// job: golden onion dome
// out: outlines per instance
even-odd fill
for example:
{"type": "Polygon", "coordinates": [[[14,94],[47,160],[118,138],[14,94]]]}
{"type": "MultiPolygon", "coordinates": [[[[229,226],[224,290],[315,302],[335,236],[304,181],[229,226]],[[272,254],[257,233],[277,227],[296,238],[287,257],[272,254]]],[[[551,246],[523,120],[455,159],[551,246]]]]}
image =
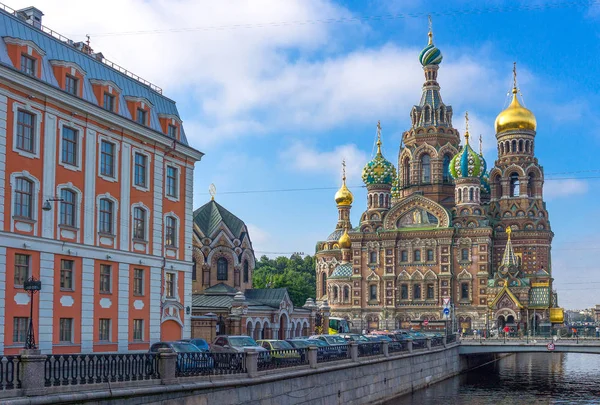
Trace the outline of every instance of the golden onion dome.
{"type": "Polygon", "coordinates": [[[351,247],[351,241],[346,228],[338,241],[339,247],[342,249],[350,249],[351,247]]]}
{"type": "Polygon", "coordinates": [[[496,117],[495,126],[496,133],[515,130],[528,130],[535,131],[537,124],[535,116],[531,111],[520,104],[517,98],[517,90],[515,86],[512,91],[513,97],[511,104],[496,117]]]}
{"type": "Polygon", "coordinates": [[[342,163],[343,174],[342,179],[342,185],[335,195],[335,201],[338,206],[351,206],[353,199],[353,195],[347,187],[346,184],[346,165],[345,160],[342,163]]]}

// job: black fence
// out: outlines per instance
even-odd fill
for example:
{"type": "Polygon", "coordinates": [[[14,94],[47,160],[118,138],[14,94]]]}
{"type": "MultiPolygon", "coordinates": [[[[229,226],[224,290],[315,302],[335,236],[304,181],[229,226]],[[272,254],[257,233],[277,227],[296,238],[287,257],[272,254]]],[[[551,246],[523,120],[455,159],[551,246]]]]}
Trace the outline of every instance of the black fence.
{"type": "Polygon", "coordinates": [[[345,344],[337,345],[318,347],[317,356],[317,363],[323,362],[334,361],[350,358],[350,354],[349,345],[345,344]]]}
{"type": "Polygon", "coordinates": [[[158,367],[158,355],[151,353],[129,354],[83,354],[61,355],[50,355],[46,357],[44,374],[45,386],[58,386],[91,384],[113,382],[147,380],[160,378],[158,367]]]}
{"type": "Polygon", "coordinates": [[[293,349],[272,350],[268,352],[259,352],[258,357],[257,368],[259,371],[283,368],[310,364],[309,363],[308,354],[308,348],[297,348],[293,349]]]}
{"type": "Polygon", "coordinates": [[[358,344],[358,357],[365,357],[383,354],[382,342],[365,342],[358,344]]]}
{"type": "Polygon", "coordinates": [[[443,338],[441,337],[437,337],[437,336],[431,338],[431,345],[432,347],[443,346],[443,338]]]}
{"type": "Polygon", "coordinates": [[[208,375],[241,374],[247,372],[246,363],[246,353],[218,353],[196,352],[178,353],[176,364],[176,377],[182,377],[208,375]]]}
{"type": "Polygon", "coordinates": [[[413,339],[413,349],[422,349],[427,348],[427,339],[425,338],[415,338],[417,339],[413,339]]]}
{"type": "Polygon", "coordinates": [[[389,342],[388,349],[388,353],[396,353],[406,351],[408,351],[408,342],[391,341],[393,342],[389,342]]]}
{"type": "Polygon", "coordinates": [[[448,344],[453,343],[455,343],[457,340],[456,334],[450,334],[446,336],[446,340],[448,344]]]}
{"type": "Polygon", "coordinates": [[[21,388],[20,371],[20,360],[19,356],[2,356],[0,359],[0,390],[8,390],[17,388],[21,388]]]}

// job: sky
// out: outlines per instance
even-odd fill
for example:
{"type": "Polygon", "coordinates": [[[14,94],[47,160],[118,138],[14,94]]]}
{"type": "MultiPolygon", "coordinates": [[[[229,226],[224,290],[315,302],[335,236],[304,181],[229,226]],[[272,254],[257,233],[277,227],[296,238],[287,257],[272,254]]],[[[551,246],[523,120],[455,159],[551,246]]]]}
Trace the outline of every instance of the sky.
{"type": "Polygon", "coordinates": [[[217,189],[216,200],[247,223],[256,254],[289,255],[293,252],[314,254],[316,242],[325,239],[334,228],[338,217],[333,197],[341,181],[341,160],[348,164],[348,183],[355,197],[351,218],[355,226],[366,207],[366,194],[360,176],[363,165],[373,156],[377,121],[381,120],[384,155],[396,165],[401,134],[409,128],[409,108],[419,100],[424,77],[417,56],[427,43],[428,15],[432,15],[434,42],[444,56],[438,75],[443,101],[454,108],[454,127],[464,133],[464,111],[469,111],[471,133],[483,136],[485,157],[490,168],[497,157],[493,126],[496,115],[508,105],[513,62],[517,62],[519,86],[525,103],[537,116],[536,155],[545,172],[544,195],[553,231],[552,268],[561,306],[571,309],[589,307],[599,303],[600,273],[600,229],[594,219],[600,212],[600,164],[597,156],[600,145],[600,82],[596,79],[600,73],[600,0],[585,1],[559,0],[488,1],[464,0],[438,2],[416,0],[360,1],[306,0],[233,0],[219,1],[181,0],[1,0],[14,9],[35,5],[45,13],[42,24],[78,42],[90,34],[93,50],[164,89],[163,94],[176,101],[190,144],[206,154],[195,168],[194,208],[209,201],[208,187],[213,182],[217,189]]]}

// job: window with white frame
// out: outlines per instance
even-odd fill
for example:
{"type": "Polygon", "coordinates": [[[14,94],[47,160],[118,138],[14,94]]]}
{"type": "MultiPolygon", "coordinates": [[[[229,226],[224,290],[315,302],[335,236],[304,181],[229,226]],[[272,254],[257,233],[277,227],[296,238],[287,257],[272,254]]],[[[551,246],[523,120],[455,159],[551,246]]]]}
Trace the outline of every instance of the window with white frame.
{"type": "Polygon", "coordinates": [[[65,90],[69,93],[76,96],[78,95],[79,79],[71,75],[67,74],[65,80],[65,90]]]}
{"type": "Polygon", "coordinates": [[[114,205],[113,201],[106,198],[101,198],[99,206],[99,232],[107,234],[113,234],[114,205]]]}
{"type": "Polygon", "coordinates": [[[133,293],[133,295],[138,296],[143,296],[144,294],[144,269],[139,269],[135,268],[134,271],[133,293]]]}
{"type": "Polygon", "coordinates": [[[115,160],[116,144],[103,140],[101,141],[100,160],[100,174],[107,177],[114,178],[115,176],[115,160]]]}
{"type": "Polygon", "coordinates": [[[175,296],[175,274],[171,273],[166,273],[165,284],[165,294],[167,298],[174,298],[175,296]]]}
{"type": "Polygon", "coordinates": [[[177,219],[172,216],[167,216],[165,222],[165,245],[169,247],[177,247],[177,219]]]}
{"type": "Polygon", "coordinates": [[[63,126],[62,133],[62,139],[61,162],[73,166],[78,166],[79,141],[78,134],[77,130],[67,126],[63,126]]]}
{"type": "Polygon", "coordinates": [[[31,153],[35,153],[35,143],[36,139],[35,126],[36,122],[35,121],[36,117],[34,113],[19,109],[17,111],[17,141],[16,145],[17,149],[31,153]]]}
{"type": "Polygon", "coordinates": [[[73,190],[69,189],[62,189],[60,193],[60,215],[59,224],[65,226],[76,227],[76,212],[77,194],[73,190]]]}
{"type": "Polygon", "coordinates": [[[114,112],[115,110],[115,96],[107,92],[105,92],[103,96],[103,108],[109,111],[114,112]]]}
{"type": "Polygon", "coordinates": [[[13,317],[13,343],[25,343],[26,339],[29,322],[29,317],[13,317]]]}
{"type": "Polygon", "coordinates": [[[36,74],[36,70],[37,60],[34,58],[25,54],[21,54],[21,65],[20,70],[24,73],[33,76],[37,75],[36,74]]]}
{"type": "Polygon", "coordinates": [[[136,122],[143,125],[147,125],[147,111],[140,108],[138,108],[137,111],[137,117],[136,122]]]}
{"type": "Polygon", "coordinates": [[[59,343],[71,343],[73,335],[73,318],[60,318],[59,323],[59,343]]]}
{"type": "Polygon", "coordinates": [[[169,124],[168,127],[168,136],[174,139],[178,138],[177,137],[177,132],[178,128],[174,125],[169,124]]]}
{"type": "Polygon", "coordinates": [[[177,198],[178,196],[178,168],[171,166],[167,166],[166,171],[166,195],[170,197],[177,198]]]}
{"type": "Polygon", "coordinates": [[[136,152],[134,155],[134,185],[140,187],[144,188],[148,187],[148,157],[142,153],[136,152]]]}
{"type": "Polygon", "coordinates": [[[14,259],[14,287],[16,288],[18,287],[23,288],[24,282],[29,279],[31,272],[30,265],[31,259],[31,255],[19,254],[15,254],[14,259]]]}
{"type": "Polygon", "coordinates": [[[143,341],[143,323],[144,323],[143,319],[134,319],[133,322],[133,341],[143,341]]]}
{"type": "Polygon", "coordinates": [[[100,266],[100,279],[99,292],[106,294],[111,293],[112,265],[102,264],[100,266]]]}
{"type": "Polygon", "coordinates": [[[73,291],[73,285],[74,261],[70,260],[61,259],[60,280],[60,289],[64,290],[73,291]]]}
{"type": "Polygon", "coordinates": [[[33,219],[33,201],[34,183],[23,177],[19,177],[15,179],[14,202],[13,216],[22,218],[33,219]]]}
{"type": "Polygon", "coordinates": [[[98,340],[101,341],[106,342],[110,341],[110,339],[111,319],[105,318],[100,318],[99,321],[99,327],[98,340]]]}
{"type": "Polygon", "coordinates": [[[133,239],[146,240],[146,210],[139,207],[135,207],[133,211],[133,239]]]}

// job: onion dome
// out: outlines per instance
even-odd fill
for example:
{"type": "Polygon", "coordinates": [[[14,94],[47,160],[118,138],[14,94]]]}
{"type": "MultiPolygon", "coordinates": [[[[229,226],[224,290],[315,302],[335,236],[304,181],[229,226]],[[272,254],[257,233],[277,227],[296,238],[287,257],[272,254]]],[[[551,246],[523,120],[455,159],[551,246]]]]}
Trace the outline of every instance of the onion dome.
{"type": "Polygon", "coordinates": [[[338,242],[340,249],[350,249],[351,247],[351,242],[347,229],[345,229],[343,234],[342,235],[339,239],[338,242]]]}
{"type": "Polygon", "coordinates": [[[491,193],[491,189],[489,183],[489,175],[486,171],[481,177],[481,186],[482,192],[486,194],[490,194],[491,193]]]}
{"type": "Polygon", "coordinates": [[[392,185],[397,176],[396,169],[393,164],[384,158],[381,152],[381,127],[379,122],[378,125],[378,131],[377,152],[374,158],[364,166],[362,173],[362,179],[366,186],[383,184],[392,185]]]}
{"type": "Polygon", "coordinates": [[[513,69],[513,79],[514,83],[512,92],[513,96],[510,105],[497,116],[495,123],[495,127],[496,133],[517,130],[529,130],[534,131],[536,130],[537,122],[533,113],[528,109],[521,105],[517,98],[517,91],[518,93],[516,78],[516,65],[513,69]]]}
{"type": "Polygon", "coordinates": [[[335,201],[338,206],[351,206],[353,199],[353,195],[347,187],[346,184],[345,161],[342,162],[343,168],[343,176],[342,178],[343,182],[341,188],[336,192],[335,197],[335,201]]]}
{"type": "Polygon", "coordinates": [[[428,45],[420,52],[419,56],[419,60],[422,66],[431,65],[439,65],[443,58],[441,51],[433,45],[433,41],[432,39],[433,35],[431,29],[428,34],[429,39],[428,45]]]}
{"type": "Polygon", "coordinates": [[[467,128],[465,134],[466,143],[459,153],[454,156],[450,162],[449,169],[450,173],[454,179],[469,177],[480,177],[485,174],[486,162],[482,155],[476,153],[469,144],[468,121],[468,112],[466,117],[467,121],[467,128]]]}

